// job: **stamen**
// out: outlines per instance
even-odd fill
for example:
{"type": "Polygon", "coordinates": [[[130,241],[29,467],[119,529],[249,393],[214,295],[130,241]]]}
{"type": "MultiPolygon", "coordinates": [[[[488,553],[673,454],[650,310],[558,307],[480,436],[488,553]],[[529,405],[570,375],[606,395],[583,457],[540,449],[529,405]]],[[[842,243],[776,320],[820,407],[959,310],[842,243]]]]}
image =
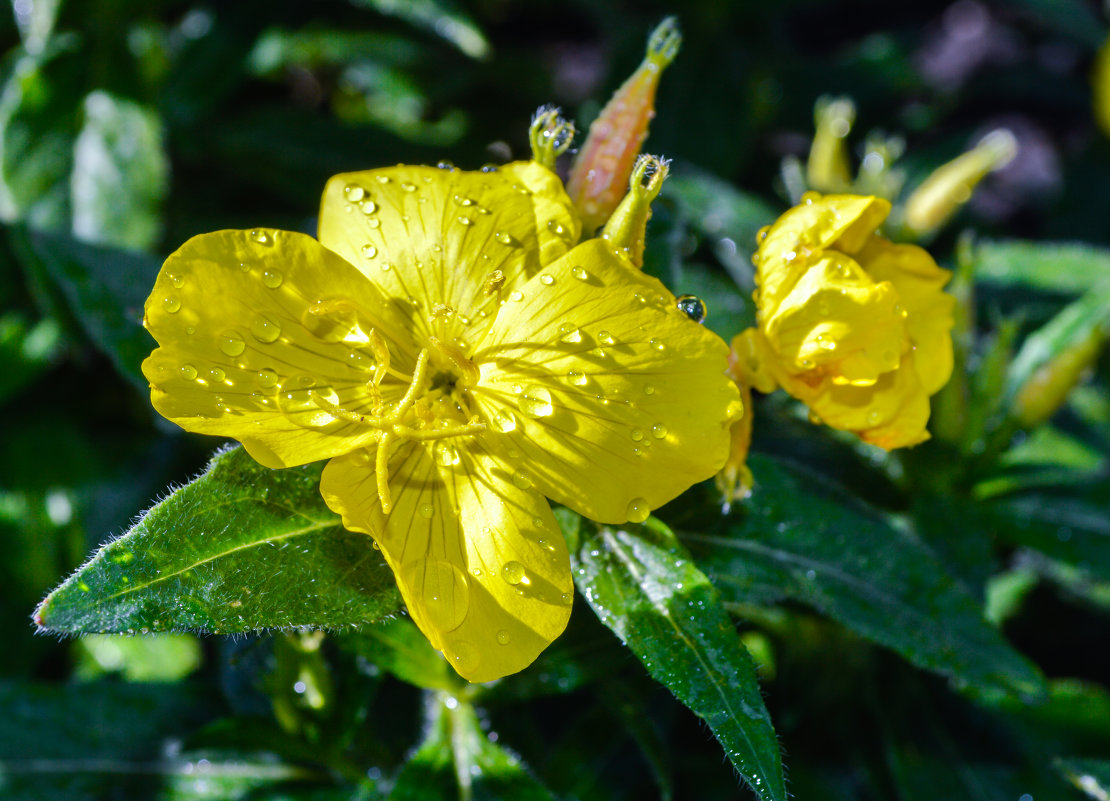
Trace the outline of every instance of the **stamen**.
{"type": "Polygon", "coordinates": [[[475,385],[480,379],[480,371],[476,364],[466,356],[464,352],[456,346],[442,341],[436,337],[429,337],[429,343],[436,349],[437,353],[447,358],[459,376],[455,385],[463,388],[475,385]]]}
{"type": "Polygon", "coordinates": [[[444,428],[416,429],[402,425],[393,425],[391,433],[397,436],[418,441],[431,441],[460,436],[468,436],[482,433],[487,430],[486,424],[478,422],[473,422],[444,428]]]}
{"type": "Polygon", "coordinates": [[[389,477],[388,472],[389,450],[393,435],[387,431],[383,431],[379,438],[375,466],[375,475],[380,504],[384,514],[390,514],[392,507],[391,495],[388,481],[389,477]]]}

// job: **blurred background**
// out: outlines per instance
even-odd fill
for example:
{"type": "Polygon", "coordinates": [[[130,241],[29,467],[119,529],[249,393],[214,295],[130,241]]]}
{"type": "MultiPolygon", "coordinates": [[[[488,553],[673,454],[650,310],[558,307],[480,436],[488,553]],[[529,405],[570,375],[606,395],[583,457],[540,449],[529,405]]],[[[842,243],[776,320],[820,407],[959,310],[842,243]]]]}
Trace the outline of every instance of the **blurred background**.
{"type": "MultiPolygon", "coordinates": [[[[710,301],[710,326],[727,337],[748,322],[753,233],[788,206],[782,159],[807,158],[820,96],[849,95],[858,109],[848,151],[858,164],[869,131],[902,138],[906,152],[898,163],[909,187],[1001,126],[1015,135],[1020,156],[988,177],[930,249],[950,267],[959,234],[1110,245],[1110,136],[1096,125],[1091,74],[1107,33],[1105,9],[1095,0],[965,0],[895,4],[873,0],[614,2],[610,0],[340,0],[203,3],[138,0],[15,0],[0,12],[0,439],[0,788],[6,798],[346,798],[357,782],[368,799],[419,737],[419,699],[348,654],[336,656],[341,697],[361,698],[347,723],[313,718],[316,728],[361,732],[338,745],[300,720],[274,733],[265,723],[282,705],[273,641],[177,636],[64,640],[36,635],[29,616],[41,597],[166,491],[200,471],[216,443],[184,434],[154,415],[138,365],[154,344],[140,326],[142,305],[163,258],[193,234],[224,228],[268,226],[313,232],[320,191],[330,174],[402,162],[450,162],[467,169],[527,156],[527,124],[538,105],[555,102],[584,129],[642,58],[647,34],[666,15],[677,13],[686,41],[662,80],[646,150],[675,159],[674,183],[657,207],[647,268],[710,301]],[[197,782],[198,757],[177,759],[186,753],[233,753],[218,781],[197,782]],[[343,764],[320,755],[327,749],[359,754],[343,764]]],[[[898,714],[877,712],[892,659],[814,618],[800,618],[796,658],[764,669],[765,689],[799,797],[1018,799],[1002,779],[1030,769],[1003,746],[969,756],[964,736],[994,743],[996,724],[951,695],[937,707],[940,680],[913,671],[898,714]],[[952,796],[939,792],[926,779],[937,771],[954,773],[952,796]]],[[[620,694],[609,701],[611,743],[593,733],[595,696],[534,702],[515,724],[511,699],[493,713],[497,730],[518,731],[511,742],[563,797],[628,798],[658,795],[631,742],[671,753],[677,798],[736,797],[734,777],[709,733],[680,708],[664,712],[658,743],[636,729],[635,709],[667,697],[625,656],[620,694]]],[[[1105,584],[1085,595],[1062,583],[1035,588],[1037,603],[1008,623],[1007,633],[1051,675],[1110,681],[1105,584]]],[[[1020,308],[1027,324],[1048,318],[1052,287],[1034,299],[1001,288],[979,299],[996,319],[1020,308]]],[[[605,635],[580,604],[568,647],[587,649],[605,635]]],[[[1098,704],[1079,694],[1094,748],[1110,744],[1098,704]]],[[[1083,283],[1079,259],[1061,272],[1061,296],[1083,283]]],[[[781,434],[756,432],[756,451],[782,449],[781,434]]],[[[883,502],[885,488],[870,486],[870,499],[883,502]]]]}

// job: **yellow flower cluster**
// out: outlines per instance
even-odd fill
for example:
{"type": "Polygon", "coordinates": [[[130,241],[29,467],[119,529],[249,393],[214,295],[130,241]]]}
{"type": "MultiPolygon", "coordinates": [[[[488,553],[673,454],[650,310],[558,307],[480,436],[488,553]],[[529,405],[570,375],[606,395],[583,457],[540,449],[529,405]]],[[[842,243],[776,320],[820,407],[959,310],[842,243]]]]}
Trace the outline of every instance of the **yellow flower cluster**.
{"type": "Polygon", "coordinates": [[[761,233],[755,260],[757,271],[757,327],[742,332],[733,342],[733,372],[746,384],[766,393],[780,387],[806,404],[815,418],[832,427],[853,432],[866,441],[887,449],[913,445],[928,439],[929,397],[947,382],[953,368],[951,336],[953,299],[941,291],[950,277],[920,246],[892,243],[874,233],[890,211],[889,202],[872,196],[810,194],[761,233]]]}
{"type": "MultiPolygon", "coordinates": [[[[146,306],[145,324],[161,346],[143,364],[156,410],[189,431],[236,438],[260,463],[276,469],[326,459],[320,492],[348,529],[372,536],[394,573],[412,618],[461,675],[475,682],[492,680],[524,668],[562,631],[570,615],[573,589],[567,548],[546,497],[600,522],[644,521],[651,510],[718,470],[727,456],[729,422],[739,411],[738,391],[724,374],[728,347],[676,307],[676,298],[658,281],[634,268],[626,252],[635,242],[602,238],[579,243],[580,220],[557,175],[533,160],[478,172],[403,166],[335,176],[325,187],[318,238],[277,230],[221,231],[194,237],[168,258],[146,306]]],[[[640,185],[631,194],[649,202],[640,185]]]]}

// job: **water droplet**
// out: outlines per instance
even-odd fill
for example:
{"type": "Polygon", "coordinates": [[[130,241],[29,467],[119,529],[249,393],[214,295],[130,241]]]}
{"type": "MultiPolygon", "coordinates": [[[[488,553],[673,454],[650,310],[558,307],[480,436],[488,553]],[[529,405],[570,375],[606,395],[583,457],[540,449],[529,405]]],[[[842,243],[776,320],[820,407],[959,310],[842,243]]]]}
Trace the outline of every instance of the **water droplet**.
{"type": "Polygon", "coordinates": [[[572,268],[571,272],[574,277],[585,282],[590,278],[590,274],[580,265],[572,268]]]}
{"type": "Polygon", "coordinates": [[[555,279],[550,274],[541,274],[539,279],[542,284],[546,286],[551,286],[555,283],[555,279]]]}
{"type": "Polygon", "coordinates": [[[375,180],[382,185],[387,184],[391,182],[391,179],[388,175],[380,174],[375,176],[375,180]]]}
{"type": "Polygon", "coordinates": [[[606,330],[601,330],[598,334],[597,338],[599,343],[603,345],[610,346],[614,344],[615,340],[611,334],[611,333],[606,330]]]}
{"type": "Polygon", "coordinates": [[[547,224],[548,230],[556,235],[561,237],[566,233],[566,229],[562,224],[555,220],[550,220],[547,224]]]}
{"type": "Polygon", "coordinates": [[[589,380],[585,374],[579,371],[572,370],[567,372],[567,377],[571,384],[578,386],[585,386],[589,380]]]}
{"type": "Polygon", "coordinates": [[[520,243],[511,235],[508,233],[499,231],[494,234],[495,240],[504,245],[514,247],[519,246],[520,243]]]}
{"type": "Polygon", "coordinates": [[[705,303],[701,299],[694,295],[690,294],[686,294],[676,298],[676,308],[694,322],[699,323],[703,323],[707,315],[707,308],[705,303]]]}
{"type": "Polygon", "coordinates": [[[417,188],[414,184],[409,182],[404,182],[400,185],[402,190],[408,193],[416,192],[417,188]]]}
{"type": "Polygon", "coordinates": [[[168,296],[163,299],[163,307],[166,312],[172,314],[177,313],[181,307],[181,301],[177,298],[172,296],[168,296]]]}
{"type": "Polygon", "coordinates": [[[441,442],[436,445],[435,452],[436,460],[439,465],[445,467],[452,467],[458,465],[460,461],[460,457],[456,448],[448,442],[441,442]]]}
{"type": "Polygon", "coordinates": [[[549,417],[553,412],[551,396],[547,389],[542,387],[532,386],[525,390],[520,401],[520,410],[529,417],[538,418],[549,417]]]}
{"type": "Polygon", "coordinates": [[[273,370],[267,369],[263,369],[257,373],[258,383],[265,388],[271,388],[276,386],[278,379],[277,375],[273,370]]]}
{"type": "Polygon", "coordinates": [[[502,433],[507,433],[516,429],[517,422],[512,413],[507,410],[501,410],[492,415],[491,423],[496,430],[502,433]]]}
{"type": "Polygon", "coordinates": [[[513,482],[516,487],[523,490],[531,489],[532,483],[529,477],[524,473],[518,470],[513,476],[513,482]]]}
{"type": "Polygon", "coordinates": [[[653,437],[656,439],[662,439],[666,437],[667,433],[667,428],[662,424],[654,424],[651,431],[653,437]]]}
{"type": "Polygon", "coordinates": [[[192,364],[186,364],[181,366],[180,371],[183,378],[188,381],[196,380],[198,374],[197,370],[192,364]]]}
{"type": "Polygon", "coordinates": [[[485,173],[496,173],[500,169],[498,165],[491,164],[487,164],[480,167],[480,172],[485,173]]]}
{"type": "Polygon", "coordinates": [[[365,194],[365,190],[361,186],[354,184],[347,184],[344,188],[344,195],[347,200],[353,203],[362,200],[365,194]]]}
{"type": "Polygon", "coordinates": [[[280,271],[272,269],[266,269],[262,275],[262,282],[267,288],[274,289],[280,287],[283,282],[283,275],[280,271]]]}
{"type": "MultiPolygon", "coordinates": [[[[226,377],[225,371],[218,367],[214,367],[209,370],[209,380],[214,384],[222,383],[226,377]]],[[[222,404],[222,398],[217,400],[222,404]]]]}
{"type": "Polygon", "coordinates": [[[564,343],[573,344],[581,343],[582,337],[580,330],[573,323],[565,322],[560,325],[558,330],[560,341],[564,343]]]}
{"type": "Polygon", "coordinates": [[[220,350],[228,356],[233,357],[241,355],[244,351],[246,347],[245,339],[235,331],[227,331],[221,335],[218,344],[220,350]]]}
{"type": "Polygon", "coordinates": [[[431,519],[434,514],[434,508],[432,504],[426,503],[418,506],[418,514],[425,519],[431,519]]]}
{"type": "Polygon", "coordinates": [[[526,577],[526,569],[524,565],[517,561],[509,561],[504,564],[502,568],[501,574],[504,580],[508,583],[514,585],[520,584],[526,577]]]}
{"type": "Polygon", "coordinates": [[[371,244],[366,244],[361,248],[361,252],[364,258],[369,259],[375,258],[378,252],[376,247],[371,244]]]}
{"type": "Polygon", "coordinates": [[[643,389],[644,393],[649,396],[654,394],[656,390],[653,385],[645,385],[643,389]]]}
{"type": "Polygon", "coordinates": [[[315,378],[308,375],[298,375],[280,385],[277,400],[279,410],[293,422],[298,425],[314,428],[324,427],[336,421],[336,417],[324,409],[316,402],[315,397],[319,397],[328,402],[338,404],[338,395],[328,386],[317,387],[315,378]]]}
{"type": "Polygon", "coordinates": [[[454,651],[452,657],[456,671],[462,674],[472,671],[481,663],[481,655],[477,648],[465,641],[458,640],[448,644],[448,650],[454,651]]]}
{"type": "Polygon", "coordinates": [[[462,570],[447,562],[433,559],[426,560],[420,559],[406,565],[401,571],[407,586],[417,588],[424,605],[424,610],[430,623],[441,631],[450,631],[458,627],[465,619],[469,606],[469,580],[462,570]]]}
{"type": "Polygon", "coordinates": [[[522,301],[524,296],[522,292],[518,290],[514,290],[509,294],[508,299],[514,302],[518,302],[522,301]]]}
{"type": "Polygon", "coordinates": [[[172,274],[168,277],[170,281],[175,288],[182,288],[186,282],[185,277],[179,274],[172,274]]]}
{"type": "Polygon", "coordinates": [[[665,345],[660,339],[656,338],[651,338],[649,341],[649,345],[653,348],[658,351],[662,351],[665,349],[665,345]]]}
{"type": "Polygon", "coordinates": [[[642,441],[645,435],[643,431],[639,429],[633,429],[631,432],[631,436],[632,440],[637,442],[642,441]]]}
{"type": "Polygon", "coordinates": [[[507,645],[511,642],[512,638],[511,634],[506,630],[502,630],[497,632],[496,637],[497,642],[501,645],[507,645]]]}
{"type": "Polygon", "coordinates": [[[376,212],[378,208],[377,204],[372,199],[364,199],[359,205],[359,209],[363,214],[368,216],[376,212]]]}
{"type": "Polygon", "coordinates": [[[764,226],[759,229],[756,235],[756,239],[757,243],[762,243],[766,238],[770,230],[770,226],[764,226]]]}
{"type": "Polygon", "coordinates": [[[364,222],[369,227],[375,229],[380,228],[381,222],[378,218],[371,217],[364,222]]]}
{"type": "Polygon", "coordinates": [[[464,215],[459,215],[457,220],[461,225],[468,226],[472,225],[474,222],[472,219],[464,215]]]}
{"type": "Polygon", "coordinates": [[[259,342],[266,343],[271,343],[277,340],[281,332],[280,325],[272,320],[264,316],[258,316],[251,325],[251,333],[259,342]]]}
{"type": "Polygon", "coordinates": [[[270,245],[274,242],[272,238],[266,231],[259,229],[255,229],[250,231],[250,238],[256,243],[264,245],[270,245]]]}
{"type": "Polygon", "coordinates": [[[635,523],[640,523],[645,521],[650,515],[650,508],[645,499],[637,497],[632,499],[629,503],[626,510],[629,521],[635,523]]]}

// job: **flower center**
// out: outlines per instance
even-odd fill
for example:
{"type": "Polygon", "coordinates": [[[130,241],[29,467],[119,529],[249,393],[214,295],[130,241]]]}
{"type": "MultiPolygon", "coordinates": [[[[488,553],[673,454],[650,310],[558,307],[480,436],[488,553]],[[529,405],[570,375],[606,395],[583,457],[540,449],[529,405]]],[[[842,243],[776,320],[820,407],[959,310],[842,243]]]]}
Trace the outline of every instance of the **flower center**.
{"type": "Polygon", "coordinates": [[[375,467],[377,488],[383,512],[388,514],[392,506],[389,484],[389,461],[394,445],[401,441],[426,442],[483,433],[487,426],[475,415],[469,414],[465,393],[480,377],[479,367],[458,348],[435,337],[419,352],[411,377],[392,369],[388,345],[376,330],[369,328],[367,345],[374,354],[377,367],[367,384],[367,390],[373,400],[372,414],[361,414],[341,406],[314,389],[310,395],[311,401],[322,410],[336,418],[375,430],[377,446],[375,467]],[[381,396],[380,385],[386,374],[408,381],[407,390],[387,412],[381,396]]]}

